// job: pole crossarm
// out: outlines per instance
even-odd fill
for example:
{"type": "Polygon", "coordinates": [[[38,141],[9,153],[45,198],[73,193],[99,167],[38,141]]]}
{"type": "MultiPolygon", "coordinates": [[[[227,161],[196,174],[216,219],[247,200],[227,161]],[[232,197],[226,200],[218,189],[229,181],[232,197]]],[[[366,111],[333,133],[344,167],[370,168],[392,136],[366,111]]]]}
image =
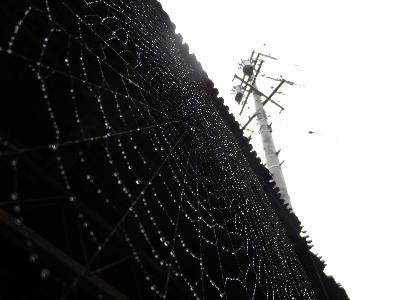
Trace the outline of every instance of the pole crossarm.
{"type": "MultiPolygon", "coordinates": [[[[269,101],[270,101],[281,109],[281,111],[285,109],[284,108],[273,100],[271,99],[274,95],[280,88],[285,82],[285,81],[283,78],[282,80],[275,88],[271,93],[269,96],[267,96],[258,90],[253,87],[253,90],[257,93],[266,98],[267,99],[262,102],[263,106],[269,101]]],[[[246,128],[255,117],[256,117],[257,113],[254,113],[252,117],[250,117],[248,121],[246,123],[242,128],[242,130],[245,130],[246,128]]]]}
{"type": "MultiPolygon", "coordinates": [[[[241,115],[247,102],[252,89],[251,88],[250,86],[250,90],[247,94],[240,111],[239,115],[241,115]]],[[[250,84],[247,82],[243,79],[242,79],[236,75],[234,76],[237,78],[245,84],[245,88],[247,88],[247,84],[248,85],[250,84]]]]}
{"type": "MultiPolygon", "coordinates": [[[[279,82],[283,80],[282,78],[275,78],[268,76],[262,74],[261,76],[271,80],[277,81],[279,82]]],[[[296,83],[291,81],[285,80],[286,83],[292,86],[295,85],[295,86],[299,86],[304,87],[304,86],[297,84],[296,83]]]]}
{"type": "Polygon", "coordinates": [[[107,296],[107,298],[121,300],[129,300],[129,298],[97,276],[89,271],[85,272],[85,268],[70,256],[65,253],[28,227],[22,224],[17,224],[16,219],[5,211],[0,208],[0,233],[3,233],[7,237],[12,236],[14,241],[21,245],[25,245],[27,240],[31,241],[35,248],[51,261],[57,263],[57,265],[64,274],[66,271],[73,276],[82,275],[82,282],[81,286],[88,292],[93,294],[94,293],[100,292],[107,296]]]}
{"type": "Polygon", "coordinates": [[[257,54],[260,56],[263,56],[273,60],[278,60],[278,58],[273,57],[270,55],[265,54],[261,53],[257,54]]]}
{"type": "Polygon", "coordinates": [[[285,108],[273,100],[271,98],[275,95],[273,94],[277,93],[280,88],[286,81],[283,78],[282,80],[278,85],[272,92],[269,96],[267,96],[261,92],[257,91],[261,94],[260,95],[266,98],[267,99],[263,101],[263,106],[269,101],[270,101],[281,109],[281,112],[285,108]]]}

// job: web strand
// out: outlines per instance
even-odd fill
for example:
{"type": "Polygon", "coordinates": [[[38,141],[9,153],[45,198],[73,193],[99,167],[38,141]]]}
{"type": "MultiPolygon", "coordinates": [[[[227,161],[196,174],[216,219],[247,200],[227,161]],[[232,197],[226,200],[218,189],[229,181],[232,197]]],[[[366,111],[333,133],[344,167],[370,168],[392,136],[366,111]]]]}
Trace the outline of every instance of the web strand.
{"type": "Polygon", "coordinates": [[[72,300],[74,296],[87,299],[111,296],[100,290],[86,289],[87,278],[97,276],[131,299],[316,299],[315,295],[266,193],[216,106],[209,81],[195,61],[186,51],[167,16],[156,1],[95,0],[87,1],[31,0],[17,4],[8,0],[10,13],[6,15],[0,37],[0,61],[8,71],[0,73],[4,92],[11,95],[0,106],[0,173],[5,180],[0,192],[0,209],[11,213],[16,222],[31,228],[83,267],[78,273],[60,270],[26,237],[27,265],[37,273],[37,277],[19,271],[27,269],[22,259],[12,257],[8,263],[23,276],[22,282],[27,285],[48,284],[50,297],[72,300]]]}

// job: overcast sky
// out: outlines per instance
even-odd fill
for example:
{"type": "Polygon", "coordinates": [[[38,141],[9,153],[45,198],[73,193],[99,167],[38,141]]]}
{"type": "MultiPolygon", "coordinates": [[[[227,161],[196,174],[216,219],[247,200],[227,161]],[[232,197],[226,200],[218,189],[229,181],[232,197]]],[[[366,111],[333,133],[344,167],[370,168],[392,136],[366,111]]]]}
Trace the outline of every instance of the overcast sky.
{"type": "MultiPolygon", "coordinates": [[[[400,263],[399,222],[399,176],[400,168],[399,117],[400,23],[398,1],[310,1],[267,0],[227,1],[161,0],[162,4],[186,42],[213,81],[233,113],[237,115],[239,108],[230,92],[233,74],[241,72],[236,68],[239,61],[250,56],[251,50],[256,49],[279,58],[278,62],[266,61],[263,71],[271,77],[283,76],[306,87],[284,87],[276,99],[287,109],[281,115],[273,105],[266,107],[273,123],[273,133],[277,149],[282,148],[280,158],[284,160],[283,170],[293,207],[315,244],[315,251],[321,254],[328,264],[326,271],[342,283],[351,299],[400,299],[398,291],[400,263]],[[309,130],[317,132],[310,136],[309,130]]],[[[258,87],[268,94],[274,82],[259,79],[258,87]]],[[[255,148],[259,147],[259,136],[254,132],[255,148]]],[[[245,112],[250,115],[252,105],[245,112]]]]}

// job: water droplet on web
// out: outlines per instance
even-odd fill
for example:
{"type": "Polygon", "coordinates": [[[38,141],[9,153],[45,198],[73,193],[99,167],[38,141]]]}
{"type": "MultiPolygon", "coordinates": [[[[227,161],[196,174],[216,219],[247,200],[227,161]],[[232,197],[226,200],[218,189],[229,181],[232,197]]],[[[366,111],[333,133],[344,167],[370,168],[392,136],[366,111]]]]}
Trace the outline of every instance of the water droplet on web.
{"type": "Polygon", "coordinates": [[[141,184],[141,180],[137,179],[136,182],[136,184],[139,184],[137,185],[141,184]]]}
{"type": "Polygon", "coordinates": [[[29,256],[29,260],[31,263],[35,263],[38,259],[38,255],[35,253],[33,253],[29,256]]]}
{"type": "Polygon", "coordinates": [[[47,279],[50,275],[50,271],[49,270],[44,268],[45,269],[42,269],[40,273],[40,277],[43,279],[47,279]]]}
{"type": "Polygon", "coordinates": [[[18,225],[22,225],[23,223],[23,218],[20,217],[20,218],[15,219],[15,224],[18,225]]]}

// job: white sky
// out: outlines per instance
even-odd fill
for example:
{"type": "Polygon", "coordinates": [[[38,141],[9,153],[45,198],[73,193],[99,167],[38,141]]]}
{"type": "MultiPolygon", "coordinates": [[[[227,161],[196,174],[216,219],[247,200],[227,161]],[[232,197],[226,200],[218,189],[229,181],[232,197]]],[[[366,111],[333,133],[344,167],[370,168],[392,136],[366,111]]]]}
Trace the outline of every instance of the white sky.
{"type": "MultiPolygon", "coordinates": [[[[245,1],[207,0],[161,0],[162,4],[186,42],[218,89],[233,113],[237,114],[239,108],[230,93],[233,75],[241,73],[237,68],[238,61],[249,57],[254,48],[279,58],[278,62],[266,61],[263,71],[274,78],[282,74],[286,78],[302,84],[305,88],[285,86],[281,89],[287,96],[278,95],[275,99],[285,106],[285,112],[279,115],[273,106],[266,107],[273,123],[273,132],[277,149],[282,148],[280,158],[284,160],[283,170],[294,209],[313,240],[315,252],[320,253],[328,264],[326,271],[342,283],[351,299],[400,299],[398,291],[400,263],[399,189],[400,154],[399,131],[400,95],[398,82],[400,77],[400,25],[398,1],[327,1],[249,0],[245,1]],[[307,130],[314,130],[317,134],[309,135],[307,130]]],[[[260,82],[257,86],[268,95],[272,82],[260,82]]],[[[259,136],[255,133],[253,137],[257,147],[259,136]]]]}

